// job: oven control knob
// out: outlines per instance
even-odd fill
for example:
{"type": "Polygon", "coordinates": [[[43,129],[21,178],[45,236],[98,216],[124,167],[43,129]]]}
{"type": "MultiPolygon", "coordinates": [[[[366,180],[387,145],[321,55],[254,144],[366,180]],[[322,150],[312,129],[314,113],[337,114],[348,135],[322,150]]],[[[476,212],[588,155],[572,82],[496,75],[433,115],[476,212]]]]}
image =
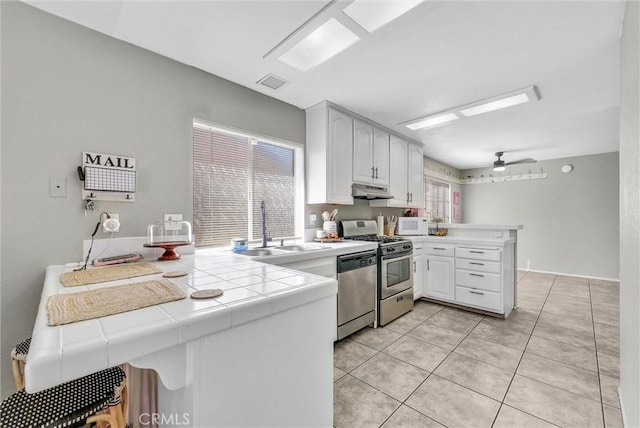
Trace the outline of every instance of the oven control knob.
{"type": "Polygon", "coordinates": [[[368,262],[369,265],[372,265],[373,263],[373,259],[369,259],[368,262]]]}
{"type": "Polygon", "coordinates": [[[388,247],[387,252],[395,252],[395,248],[389,248],[388,247]]]}

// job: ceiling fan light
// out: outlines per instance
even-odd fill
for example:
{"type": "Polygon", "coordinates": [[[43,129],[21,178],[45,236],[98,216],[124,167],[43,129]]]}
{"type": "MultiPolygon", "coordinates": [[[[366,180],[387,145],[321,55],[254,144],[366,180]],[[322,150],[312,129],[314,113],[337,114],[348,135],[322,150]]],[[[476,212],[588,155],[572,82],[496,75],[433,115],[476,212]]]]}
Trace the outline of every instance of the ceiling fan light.
{"type": "Polygon", "coordinates": [[[495,165],[494,166],[493,171],[498,172],[506,171],[505,170],[506,168],[504,164],[500,165],[493,164],[495,165]]]}

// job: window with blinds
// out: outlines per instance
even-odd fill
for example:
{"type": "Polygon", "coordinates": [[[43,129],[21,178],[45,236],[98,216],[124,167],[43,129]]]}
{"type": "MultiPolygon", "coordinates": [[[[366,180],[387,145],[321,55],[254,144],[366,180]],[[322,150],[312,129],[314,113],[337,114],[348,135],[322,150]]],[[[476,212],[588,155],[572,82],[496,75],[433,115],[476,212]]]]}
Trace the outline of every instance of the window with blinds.
{"type": "Polygon", "coordinates": [[[425,200],[426,216],[430,218],[432,222],[437,220],[434,219],[441,219],[440,222],[450,223],[450,187],[449,183],[442,182],[428,178],[425,178],[425,200]]]}
{"type": "Polygon", "coordinates": [[[242,237],[257,241],[261,239],[261,219],[260,202],[265,201],[267,216],[267,234],[274,239],[302,236],[304,172],[303,168],[302,147],[295,144],[270,141],[250,135],[225,130],[194,120],[193,133],[193,169],[194,229],[195,245],[199,247],[205,246],[228,245],[231,238],[242,237]]]}

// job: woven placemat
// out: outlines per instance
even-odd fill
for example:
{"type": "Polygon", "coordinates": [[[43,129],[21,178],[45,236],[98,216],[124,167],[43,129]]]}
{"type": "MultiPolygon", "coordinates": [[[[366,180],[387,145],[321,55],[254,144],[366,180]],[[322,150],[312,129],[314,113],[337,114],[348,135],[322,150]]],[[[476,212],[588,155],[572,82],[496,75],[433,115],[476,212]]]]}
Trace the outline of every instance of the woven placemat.
{"type": "Polygon", "coordinates": [[[69,294],[52,295],[47,302],[48,322],[49,326],[61,325],[129,311],[150,306],[186,298],[186,294],[176,285],[167,280],[163,279],[142,282],[69,294]]]}
{"type": "Polygon", "coordinates": [[[65,272],[60,275],[60,282],[66,287],[71,287],[125,279],[152,274],[162,273],[163,270],[149,263],[134,263],[89,269],[78,271],[65,272]]]}

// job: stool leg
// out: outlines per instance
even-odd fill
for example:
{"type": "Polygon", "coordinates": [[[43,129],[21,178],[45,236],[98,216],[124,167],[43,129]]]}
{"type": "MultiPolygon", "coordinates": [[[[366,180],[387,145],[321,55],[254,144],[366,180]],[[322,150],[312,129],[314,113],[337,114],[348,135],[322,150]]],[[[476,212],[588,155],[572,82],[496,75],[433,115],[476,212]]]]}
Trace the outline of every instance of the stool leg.
{"type": "Polygon", "coordinates": [[[14,359],[12,361],[12,368],[14,379],[15,384],[18,391],[24,389],[24,362],[14,359]]]}
{"type": "Polygon", "coordinates": [[[116,419],[112,415],[103,413],[101,414],[94,415],[87,418],[87,424],[91,423],[96,422],[98,426],[104,426],[104,422],[108,423],[111,428],[124,428],[124,426],[119,425],[116,419]]]}
{"type": "Polygon", "coordinates": [[[110,407],[109,409],[109,413],[116,421],[118,427],[122,427],[124,428],[125,426],[124,420],[122,412],[122,404],[118,404],[120,405],[110,407]]]}
{"type": "Polygon", "coordinates": [[[121,393],[121,406],[123,419],[126,427],[127,420],[128,414],[127,416],[128,406],[128,389],[126,383],[121,393]]]}

